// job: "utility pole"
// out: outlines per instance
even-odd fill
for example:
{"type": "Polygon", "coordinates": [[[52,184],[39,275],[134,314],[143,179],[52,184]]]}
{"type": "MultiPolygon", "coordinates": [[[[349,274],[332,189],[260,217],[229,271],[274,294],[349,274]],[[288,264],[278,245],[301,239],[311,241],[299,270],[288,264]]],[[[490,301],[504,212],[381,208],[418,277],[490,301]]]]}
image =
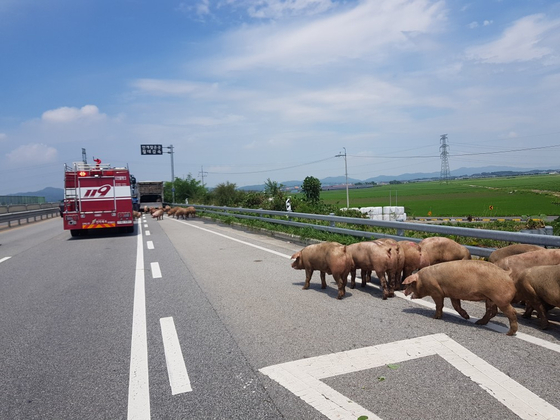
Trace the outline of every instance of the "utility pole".
{"type": "Polygon", "coordinates": [[[440,144],[441,142],[440,150],[441,164],[440,181],[448,182],[450,175],[449,163],[448,158],[448,149],[449,145],[447,143],[447,134],[440,135],[440,144]]]}
{"type": "Polygon", "coordinates": [[[174,168],[174,161],[173,156],[174,152],[173,149],[173,145],[166,146],[166,148],[170,150],[169,151],[165,153],[168,153],[171,155],[171,173],[172,181],[171,179],[172,185],[172,202],[175,203],[175,186],[174,181],[175,183],[174,168]]]}
{"type": "Polygon", "coordinates": [[[344,154],[340,153],[335,156],[335,157],[339,157],[344,156],[345,164],[345,173],[346,187],[347,207],[345,208],[349,209],[349,201],[348,182],[347,163],[347,155],[345,147],[343,147],[344,151],[344,154]]]}
{"type": "Polygon", "coordinates": [[[201,175],[202,180],[202,184],[203,188],[205,186],[204,181],[204,176],[208,174],[207,172],[204,172],[203,167],[201,164],[201,172],[200,170],[199,175],[201,175]]]}

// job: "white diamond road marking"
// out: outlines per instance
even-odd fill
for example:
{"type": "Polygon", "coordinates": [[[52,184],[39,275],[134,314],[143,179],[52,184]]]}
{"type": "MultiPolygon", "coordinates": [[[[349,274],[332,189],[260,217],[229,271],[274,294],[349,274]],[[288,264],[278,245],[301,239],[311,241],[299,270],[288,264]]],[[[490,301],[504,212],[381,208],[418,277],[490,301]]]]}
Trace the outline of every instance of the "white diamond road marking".
{"type": "Polygon", "coordinates": [[[436,355],[441,357],[477,384],[522,419],[560,419],[560,411],[444,334],[435,334],[422,337],[299,360],[262,368],[260,372],[268,376],[309,404],[328,418],[354,420],[361,416],[366,416],[370,419],[381,419],[374,414],[322,382],[322,379],[429,356],[436,355]]]}

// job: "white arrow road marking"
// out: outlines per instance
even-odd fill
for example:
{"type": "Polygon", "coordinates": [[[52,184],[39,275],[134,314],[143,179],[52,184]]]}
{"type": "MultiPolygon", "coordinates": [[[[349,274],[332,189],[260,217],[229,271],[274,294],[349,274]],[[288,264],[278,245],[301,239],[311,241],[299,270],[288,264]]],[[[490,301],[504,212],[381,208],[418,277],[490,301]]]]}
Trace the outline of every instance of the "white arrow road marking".
{"type": "Polygon", "coordinates": [[[429,356],[438,355],[473,381],[522,419],[544,419],[560,418],[560,411],[444,334],[436,334],[422,337],[299,360],[262,368],[260,372],[268,376],[312,406],[328,418],[354,420],[361,416],[366,416],[370,419],[379,419],[379,417],[360,406],[349,398],[341,394],[321,381],[322,379],[429,356]]]}
{"type": "Polygon", "coordinates": [[[192,391],[190,380],[187,371],[179,341],[174,322],[173,317],[169,317],[165,318],[161,318],[160,321],[166,361],[169,379],[173,395],[192,391]]]}

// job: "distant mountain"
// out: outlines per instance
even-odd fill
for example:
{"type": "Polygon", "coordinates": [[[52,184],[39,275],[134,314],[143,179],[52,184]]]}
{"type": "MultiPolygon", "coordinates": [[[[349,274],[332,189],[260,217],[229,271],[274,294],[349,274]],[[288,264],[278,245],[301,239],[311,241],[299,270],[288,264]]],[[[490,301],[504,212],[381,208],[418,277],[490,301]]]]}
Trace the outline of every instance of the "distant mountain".
{"type": "Polygon", "coordinates": [[[39,191],[21,193],[9,194],[9,196],[33,196],[44,197],[47,202],[58,202],[64,198],[64,190],[61,188],[47,187],[39,191]]]}
{"type": "MultiPolygon", "coordinates": [[[[515,175],[546,173],[555,171],[560,172],[560,168],[551,168],[531,169],[510,167],[494,166],[488,166],[476,168],[467,168],[463,167],[450,172],[451,178],[466,177],[512,176],[515,175]]],[[[416,173],[407,173],[399,175],[382,175],[362,180],[352,178],[348,178],[348,184],[369,183],[387,183],[391,181],[407,181],[433,179],[440,179],[440,172],[436,172],[426,173],[418,172],[416,173]]],[[[57,202],[63,199],[64,191],[62,188],[47,187],[40,191],[10,194],[8,195],[17,196],[34,196],[45,197],[46,202],[57,202]]],[[[346,181],[345,175],[336,177],[328,177],[320,180],[322,186],[344,185],[346,181]]],[[[258,184],[238,187],[239,190],[250,191],[264,191],[266,184],[258,184]]],[[[303,180],[291,180],[278,183],[287,188],[301,187],[303,180]]]]}
{"type": "MultiPolygon", "coordinates": [[[[476,168],[467,168],[463,167],[456,170],[450,171],[450,177],[453,178],[468,176],[502,176],[528,174],[543,173],[554,171],[559,171],[560,169],[532,169],[498,166],[488,166],[476,168]]],[[[352,178],[348,178],[348,184],[367,183],[387,183],[391,181],[410,181],[415,180],[440,179],[440,172],[436,172],[426,173],[418,172],[416,173],[407,173],[399,175],[382,175],[362,180],[352,178]]],[[[328,177],[320,180],[322,186],[343,185],[346,183],[345,175],[336,177],[328,177]]],[[[240,187],[239,189],[249,191],[264,191],[264,184],[240,187]]],[[[286,187],[291,188],[295,186],[300,186],[304,181],[285,181],[279,183],[286,187]]]]}

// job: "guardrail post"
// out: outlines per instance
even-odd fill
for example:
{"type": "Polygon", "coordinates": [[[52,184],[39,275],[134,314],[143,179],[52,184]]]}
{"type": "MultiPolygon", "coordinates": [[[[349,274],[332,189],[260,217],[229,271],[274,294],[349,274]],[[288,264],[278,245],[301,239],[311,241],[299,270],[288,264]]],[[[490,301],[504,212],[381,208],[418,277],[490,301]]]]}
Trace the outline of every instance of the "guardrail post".
{"type": "MultiPolygon", "coordinates": [[[[334,221],[330,221],[330,225],[331,227],[335,227],[335,223],[334,221]]],[[[329,216],[333,216],[336,214],[332,213],[329,213],[329,216]]]]}

